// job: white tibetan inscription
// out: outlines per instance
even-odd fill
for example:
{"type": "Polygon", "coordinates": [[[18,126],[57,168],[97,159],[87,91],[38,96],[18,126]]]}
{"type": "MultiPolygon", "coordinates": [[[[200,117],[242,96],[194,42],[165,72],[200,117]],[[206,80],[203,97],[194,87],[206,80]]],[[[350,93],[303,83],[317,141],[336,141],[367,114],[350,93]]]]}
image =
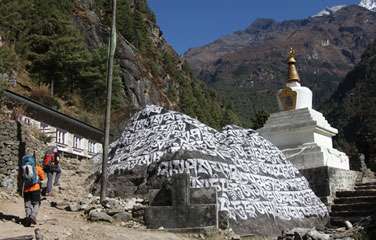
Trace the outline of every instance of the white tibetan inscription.
{"type": "Polygon", "coordinates": [[[147,106],[144,110],[136,114],[129,122],[120,138],[112,145],[109,170],[111,174],[119,169],[130,170],[138,166],[149,166],[152,162],[156,167],[159,176],[171,176],[175,174],[188,172],[191,177],[191,186],[196,188],[203,187],[216,187],[218,191],[219,210],[228,212],[230,217],[236,220],[246,220],[262,215],[273,217],[278,217],[285,220],[298,219],[314,216],[323,217],[328,214],[326,207],[314,194],[310,188],[307,181],[276,147],[252,130],[228,126],[219,132],[192,118],[178,112],[168,111],[161,107],[155,106],[147,106]]]}

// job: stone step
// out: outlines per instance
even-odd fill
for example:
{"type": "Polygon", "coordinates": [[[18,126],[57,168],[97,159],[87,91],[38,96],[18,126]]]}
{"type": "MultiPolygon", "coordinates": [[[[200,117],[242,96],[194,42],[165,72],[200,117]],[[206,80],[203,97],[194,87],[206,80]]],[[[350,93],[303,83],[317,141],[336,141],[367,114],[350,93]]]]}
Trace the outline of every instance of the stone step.
{"type": "Polygon", "coordinates": [[[359,186],[376,186],[376,181],[374,182],[361,183],[357,183],[354,185],[359,186]]]}
{"type": "Polygon", "coordinates": [[[344,222],[347,221],[351,222],[353,224],[358,222],[362,220],[364,218],[360,217],[330,217],[330,225],[335,226],[342,227],[346,226],[344,222]]]}
{"type": "Polygon", "coordinates": [[[366,203],[364,202],[371,203],[376,203],[376,196],[362,196],[358,197],[345,197],[335,198],[334,200],[334,204],[343,204],[360,203],[366,203]]]}
{"type": "Polygon", "coordinates": [[[376,191],[364,190],[358,190],[356,191],[346,191],[336,192],[336,197],[349,197],[366,196],[376,196],[376,191]]]}
{"type": "Polygon", "coordinates": [[[364,185],[366,186],[355,186],[355,189],[356,191],[361,190],[365,190],[376,191],[376,185],[368,185],[370,186],[364,185]]]}
{"type": "Polygon", "coordinates": [[[348,211],[333,211],[330,213],[330,217],[344,217],[348,218],[353,217],[366,217],[371,215],[376,211],[372,210],[361,210],[353,211],[355,210],[352,210],[348,211]]]}
{"type": "Polygon", "coordinates": [[[331,206],[331,208],[332,212],[341,211],[367,211],[372,210],[372,211],[376,210],[376,202],[361,202],[357,203],[339,204],[335,204],[331,206]]]}

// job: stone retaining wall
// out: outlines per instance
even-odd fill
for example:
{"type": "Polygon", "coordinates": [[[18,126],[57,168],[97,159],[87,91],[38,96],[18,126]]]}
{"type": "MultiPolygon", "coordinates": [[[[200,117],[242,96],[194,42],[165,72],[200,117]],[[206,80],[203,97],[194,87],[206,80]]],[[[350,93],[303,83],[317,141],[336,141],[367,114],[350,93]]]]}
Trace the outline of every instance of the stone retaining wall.
{"type": "Polygon", "coordinates": [[[329,205],[333,203],[334,198],[337,191],[350,190],[354,190],[355,183],[359,180],[361,173],[356,171],[346,170],[328,167],[318,167],[320,168],[304,169],[298,170],[305,176],[309,183],[311,188],[315,193],[325,204],[329,205]]]}
{"type": "Polygon", "coordinates": [[[17,122],[13,121],[2,121],[0,124],[0,187],[9,190],[15,190],[17,185],[17,180],[16,182],[17,176],[18,162],[20,154],[20,150],[20,145],[17,122]]]}
{"type": "Polygon", "coordinates": [[[2,120],[0,124],[0,188],[10,191],[17,191],[17,173],[18,169],[19,161],[25,154],[32,154],[35,152],[38,161],[40,161],[47,146],[43,143],[33,136],[33,130],[28,127],[29,126],[24,126],[19,123],[15,121],[7,120],[2,120]]]}

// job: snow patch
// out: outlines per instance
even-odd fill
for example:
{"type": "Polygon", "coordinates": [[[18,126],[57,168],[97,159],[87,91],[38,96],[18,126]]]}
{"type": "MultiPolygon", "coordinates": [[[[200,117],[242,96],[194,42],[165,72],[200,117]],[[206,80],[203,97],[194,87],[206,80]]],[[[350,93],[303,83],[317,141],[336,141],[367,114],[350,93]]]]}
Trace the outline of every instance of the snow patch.
{"type": "Polygon", "coordinates": [[[371,11],[372,11],[376,12],[376,0],[361,0],[361,3],[360,1],[359,6],[363,7],[371,11]]]}
{"type": "Polygon", "coordinates": [[[323,16],[330,15],[347,6],[348,5],[336,5],[338,6],[328,7],[316,14],[311,17],[319,17],[323,16]]]}

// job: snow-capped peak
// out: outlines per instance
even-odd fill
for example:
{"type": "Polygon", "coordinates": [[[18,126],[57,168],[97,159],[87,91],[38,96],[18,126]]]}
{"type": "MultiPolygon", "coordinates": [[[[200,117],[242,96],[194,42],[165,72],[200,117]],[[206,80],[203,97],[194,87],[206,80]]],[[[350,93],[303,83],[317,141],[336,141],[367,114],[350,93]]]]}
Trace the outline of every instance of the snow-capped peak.
{"type": "MultiPolygon", "coordinates": [[[[338,6],[328,7],[326,8],[315,15],[311,16],[314,17],[318,17],[328,15],[330,15],[343,8],[344,7],[346,7],[346,5],[336,5],[338,6]]],[[[375,1],[376,1],[376,0],[373,0],[375,1]]]]}
{"type": "Polygon", "coordinates": [[[376,13],[376,0],[361,0],[360,4],[358,5],[365,8],[366,8],[371,11],[375,11],[376,13]]]}

